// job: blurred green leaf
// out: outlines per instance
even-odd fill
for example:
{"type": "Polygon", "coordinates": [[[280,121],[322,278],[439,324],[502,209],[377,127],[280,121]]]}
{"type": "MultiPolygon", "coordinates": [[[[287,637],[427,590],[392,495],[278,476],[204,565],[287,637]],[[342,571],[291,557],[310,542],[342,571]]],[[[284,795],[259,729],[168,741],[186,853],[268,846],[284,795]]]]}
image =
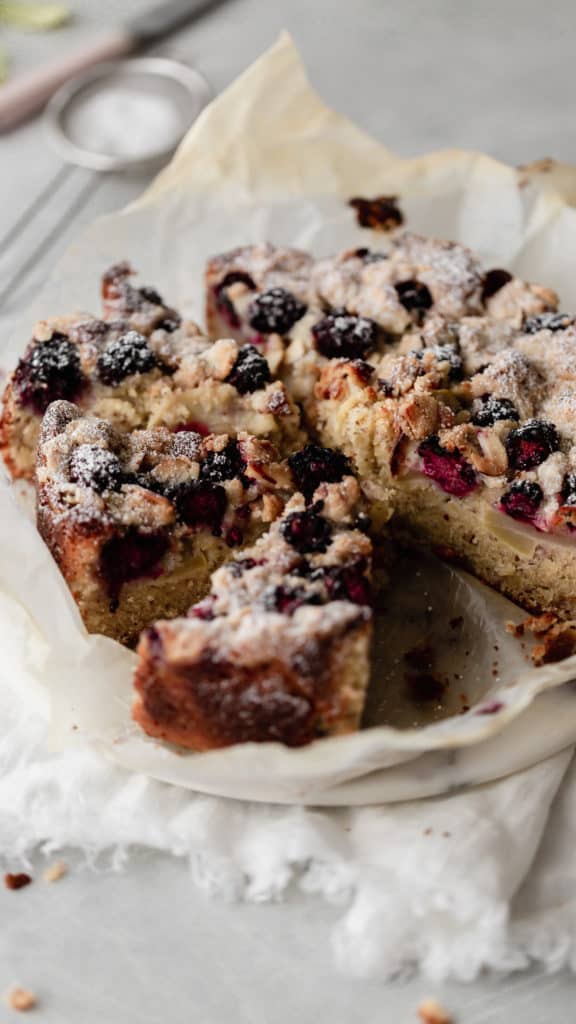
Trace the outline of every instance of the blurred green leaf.
{"type": "Polygon", "coordinates": [[[72,15],[71,9],[64,3],[42,3],[20,2],[16,0],[0,0],[0,22],[15,27],[36,31],[44,31],[57,28],[64,24],[71,19],[72,15]]]}

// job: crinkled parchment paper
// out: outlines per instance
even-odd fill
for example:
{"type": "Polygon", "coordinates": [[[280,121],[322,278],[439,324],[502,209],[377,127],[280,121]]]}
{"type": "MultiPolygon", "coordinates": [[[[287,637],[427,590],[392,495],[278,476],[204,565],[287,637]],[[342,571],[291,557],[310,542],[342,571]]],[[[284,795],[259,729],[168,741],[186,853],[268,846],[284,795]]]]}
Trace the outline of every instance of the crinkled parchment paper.
{"type": "MultiPolygon", "coordinates": [[[[0,623],[3,664],[8,683],[39,700],[51,700],[53,746],[91,742],[130,768],[192,788],[253,799],[335,802],[404,798],[498,776],[544,756],[576,739],[576,704],[570,687],[544,694],[576,675],[576,658],[541,669],[532,668],[519,642],[505,632],[504,622],[524,617],[517,608],[470,578],[436,563],[407,567],[389,595],[378,635],[374,678],[366,717],[371,727],[356,735],[319,741],[304,749],[290,750],[276,744],[246,745],[206,754],[183,753],[145,738],[130,722],[132,653],[107,639],[87,635],[59,573],[7,480],[0,485],[0,623]],[[423,692],[409,680],[403,654],[418,641],[438,651],[438,671],[448,684],[441,694],[423,692]]],[[[358,227],[347,201],[351,196],[396,195],[408,228],[465,242],[478,250],[489,266],[505,266],[559,290],[565,308],[576,308],[576,214],[570,204],[576,193],[576,175],[571,169],[539,164],[519,171],[480,154],[452,151],[403,161],[326,107],[311,89],[290,39],[284,37],[202,113],[170,164],[141,199],[124,212],[99,220],[78,238],[23,321],[3,359],[8,369],[23,349],[35,319],[76,309],[97,309],[99,276],[108,264],[125,258],[188,314],[202,321],[202,272],[207,256],[239,244],[263,240],[308,248],[320,256],[353,245],[382,244],[383,238],[358,227]]]]}

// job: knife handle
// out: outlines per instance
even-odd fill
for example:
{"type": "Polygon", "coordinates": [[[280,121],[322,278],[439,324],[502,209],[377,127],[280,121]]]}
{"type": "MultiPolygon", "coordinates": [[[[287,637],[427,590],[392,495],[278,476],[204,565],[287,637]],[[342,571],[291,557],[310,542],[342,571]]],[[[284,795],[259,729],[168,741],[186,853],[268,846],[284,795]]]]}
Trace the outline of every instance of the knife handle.
{"type": "Polygon", "coordinates": [[[57,89],[80,72],[102,61],[114,59],[130,54],[134,46],[134,39],[126,29],[116,29],[69,55],[18,77],[0,87],[0,132],[5,132],[42,109],[57,89]]]}

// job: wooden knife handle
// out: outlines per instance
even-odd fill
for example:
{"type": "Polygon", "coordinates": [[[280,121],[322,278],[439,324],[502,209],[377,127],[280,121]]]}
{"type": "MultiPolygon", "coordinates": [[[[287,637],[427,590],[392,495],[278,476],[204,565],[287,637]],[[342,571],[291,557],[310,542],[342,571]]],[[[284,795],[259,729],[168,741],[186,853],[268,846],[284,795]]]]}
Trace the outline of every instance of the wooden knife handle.
{"type": "Polygon", "coordinates": [[[80,72],[102,61],[119,58],[132,52],[134,42],[133,38],[126,30],[118,29],[110,33],[102,36],[72,54],[42,66],[35,70],[24,74],[0,87],[0,132],[5,132],[42,109],[57,89],[80,72]]]}

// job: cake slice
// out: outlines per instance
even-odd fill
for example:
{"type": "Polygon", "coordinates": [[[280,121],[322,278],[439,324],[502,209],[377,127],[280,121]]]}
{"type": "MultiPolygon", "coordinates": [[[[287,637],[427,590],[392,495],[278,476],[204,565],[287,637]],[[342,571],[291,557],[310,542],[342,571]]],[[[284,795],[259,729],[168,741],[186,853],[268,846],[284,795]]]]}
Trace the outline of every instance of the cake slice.
{"type": "Polygon", "coordinates": [[[371,631],[371,542],[358,526],[365,527],[365,517],[359,518],[360,490],[353,476],[345,476],[338,482],[320,484],[311,495],[295,494],[267,534],[213,574],[209,596],[191,608],[186,618],[157,622],[139,639],[133,717],[149,735],[198,751],[243,742],[279,741],[290,746],[301,746],[320,736],[349,732],[359,728],[368,683],[371,631]]]}
{"type": "Polygon", "coordinates": [[[67,400],[127,431],[164,426],[171,430],[236,433],[244,431],[270,438],[290,451],[299,441],[299,413],[282,383],[274,380],[267,360],[254,349],[231,340],[211,344],[195,324],[181,319],[152,288],[136,288],[129,282],[129,268],[124,263],[106,273],[103,280],[104,320],[81,314],[38,323],[33,338],[5,388],[0,426],[0,450],[13,477],[32,478],[41,417],[52,400],[67,400]]]}
{"type": "Polygon", "coordinates": [[[59,401],[49,405],[42,424],[37,463],[37,521],[40,532],[54,556],[89,629],[128,643],[157,617],[178,615],[206,593],[211,571],[231,556],[234,549],[251,543],[281,511],[294,486],[288,464],[280,461],[272,443],[241,433],[236,437],[188,432],[173,433],[165,429],[120,433],[110,422],[88,415],[69,402],[59,401]]]}

